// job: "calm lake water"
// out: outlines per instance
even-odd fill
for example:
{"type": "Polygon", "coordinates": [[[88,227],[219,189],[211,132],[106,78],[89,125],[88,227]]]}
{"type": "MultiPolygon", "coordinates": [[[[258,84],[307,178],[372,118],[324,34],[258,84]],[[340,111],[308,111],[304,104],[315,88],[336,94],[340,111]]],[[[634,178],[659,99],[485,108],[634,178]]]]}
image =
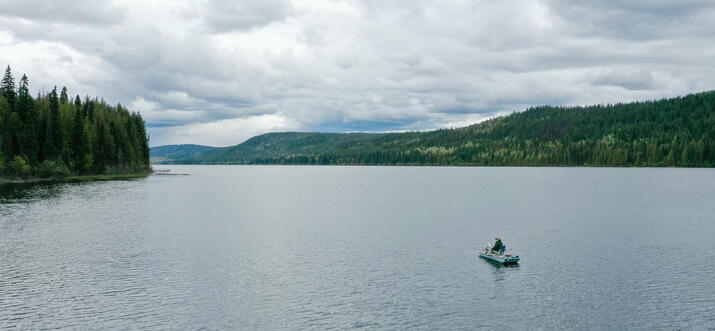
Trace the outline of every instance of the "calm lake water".
{"type": "Polygon", "coordinates": [[[538,329],[568,328],[715,329],[715,169],[483,168],[251,166],[155,166],[188,176],[153,176],[139,180],[4,187],[0,194],[0,330],[63,327],[75,329],[237,329],[473,329],[477,328],[538,329]],[[479,258],[477,251],[498,236],[523,259],[518,266],[504,267],[479,258]]]}

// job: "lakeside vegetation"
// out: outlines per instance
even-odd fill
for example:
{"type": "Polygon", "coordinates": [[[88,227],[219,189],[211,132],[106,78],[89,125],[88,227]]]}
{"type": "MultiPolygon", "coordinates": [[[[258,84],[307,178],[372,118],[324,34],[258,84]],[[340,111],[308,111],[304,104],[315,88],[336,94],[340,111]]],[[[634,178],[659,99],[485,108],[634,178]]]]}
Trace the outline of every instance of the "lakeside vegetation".
{"type": "MultiPolygon", "coordinates": [[[[233,147],[195,149],[185,157],[171,157],[158,147],[152,148],[152,157],[164,163],[189,164],[313,164],[336,165],[436,165],[479,166],[611,166],[666,167],[715,167],[715,90],[669,99],[621,104],[568,107],[542,106],[461,128],[419,132],[391,133],[309,133],[291,132],[263,134],[233,147]]],[[[179,145],[170,149],[174,156],[181,155],[179,145]]]]}
{"type": "Polygon", "coordinates": [[[141,175],[150,173],[148,139],[142,117],[137,113],[129,112],[123,105],[110,106],[103,100],[87,97],[83,99],[78,95],[71,99],[65,86],[58,91],[56,86],[49,92],[41,92],[34,98],[30,95],[27,76],[23,75],[17,87],[9,65],[0,84],[0,177],[7,179],[48,178],[77,178],[82,175],[91,178],[105,178],[109,176],[141,175]]]}

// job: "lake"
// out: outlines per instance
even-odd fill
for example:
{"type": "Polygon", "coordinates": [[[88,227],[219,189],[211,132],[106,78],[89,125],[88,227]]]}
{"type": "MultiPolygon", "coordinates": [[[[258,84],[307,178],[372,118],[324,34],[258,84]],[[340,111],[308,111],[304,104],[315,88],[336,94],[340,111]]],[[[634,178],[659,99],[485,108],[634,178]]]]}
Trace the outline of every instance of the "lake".
{"type": "Polygon", "coordinates": [[[0,191],[0,329],[68,328],[73,329],[352,329],[463,329],[488,328],[526,329],[581,328],[610,329],[715,329],[715,169],[373,167],[251,166],[154,166],[180,175],[155,175],[139,180],[5,186],[0,191]],[[501,266],[479,258],[477,252],[497,236],[523,260],[516,266],[501,266]]]}

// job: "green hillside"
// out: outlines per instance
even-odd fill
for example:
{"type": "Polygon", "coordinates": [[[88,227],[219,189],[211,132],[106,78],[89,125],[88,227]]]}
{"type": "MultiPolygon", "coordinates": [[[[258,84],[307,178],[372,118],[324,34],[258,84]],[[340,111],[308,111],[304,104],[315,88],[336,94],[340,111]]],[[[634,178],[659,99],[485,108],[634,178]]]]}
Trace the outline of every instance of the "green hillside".
{"type": "Polygon", "coordinates": [[[154,147],[150,148],[150,159],[152,164],[162,164],[171,163],[175,161],[193,157],[199,155],[208,151],[218,149],[215,147],[208,146],[189,144],[183,145],[169,145],[154,147]]]}
{"type": "Polygon", "coordinates": [[[711,91],[671,99],[623,104],[580,107],[536,107],[466,127],[422,132],[390,133],[303,133],[293,132],[263,134],[233,147],[219,148],[174,161],[186,164],[292,164],[387,165],[477,165],[500,166],[644,166],[711,167],[715,165],[715,92],[711,91]]]}

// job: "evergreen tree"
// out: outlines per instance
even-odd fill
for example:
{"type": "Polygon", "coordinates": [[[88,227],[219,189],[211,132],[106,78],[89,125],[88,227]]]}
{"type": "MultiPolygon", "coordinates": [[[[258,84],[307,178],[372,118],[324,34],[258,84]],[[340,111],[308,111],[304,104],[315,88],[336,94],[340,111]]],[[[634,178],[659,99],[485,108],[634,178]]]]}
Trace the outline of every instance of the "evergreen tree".
{"type": "Polygon", "coordinates": [[[83,117],[87,118],[89,113],[89,108],[90,100],[88,96],[85,96],[85,99],[83,104],[82,113],[83,117]]]}
{"type": "Polygon", "coordinates": [[[88,118],[90,122],[94,122],[94,115],[95,101],[90,99],[87,95],[84,102],[82,113],[84,117],[88,118]]]}
{"type": "Polygon", "coordinates": [[[44,152],[45,159],[50,160],[57,160],[60,156],[62,145],[62,138],[60,124],[59,102],[57,94],[57,88],[55,86],[49,95],[49,109],[47,113],[46,126],[46,138],[44,152]]]}
{"type": "Polygon", "coordinates": [[[107,141],[107,134],[104,122],[100,121],[97,125],[96,137],[96,141],[93,146],[94,161],[93,168],[95,172],[100,173],[105,171],[108,161],[107,148],[109,147],[107,141]]]}
{"type": "Polygon", "coordinates": [[[63,86],[61,91],[59,100],[61,104],[67,104],[69,101],[68,97],[68,93],[67,88],[63,86]]]}
{"type": "Polygon", "coordinates": [[[0,94],[0,162],[4,161],[6,157],[13,157],[8,141],[12,139],[11,131],[8,124],[11,114],[9,105],[5,98],[0,94]]]}
{"type": "Polygon", "coordinates": [[[93,122],[94,120],[95,101],[90,101],[89,104],[87,116],[90,122],[93,122]]]}
{"type": "Polygon", "coordinates": [[[17,105],[16,107],[22,126],[18,134],[19,138],[19,154],[22,155],[32,164],[36,163],[38,156],[39,143],[37,137],[37,116],[33,99],[29,92],[29,84],[27,76],[23,75],[20,81],[17,98],[17,105]]]}
{"type": "Polygon", "coordinates": [[[2,95],[8,104],[11,110],[14,109],[15,104],[16,100],[16,91],[15,82],[10,69],[9,64],[5,71],[4,75],[0,84],[0,95],[2,95]]]}
{"type": "Polygon", "coordinates": [[[0,94],[4,99],[7,106],[3,114],[2,128],[3,130],[2,136],[4,151],[7,156],[11,158],[15,155],[18,155],[20,151],[20,139],[19,135],[22,128],[22,123],[19,115],[16,110],[16,101],[17,97],[16,93],[14,77],[12,75],[10,67],[8,65],[0,83],[0,94]]]}
{"type": "Polygon", "coordinates": [[[17,104],[18,108],[17,111],[19,114],[20,118],[23,123],[27,122],[30,115],[31,108],[31,104],[33,100],[29,92],[29,82],[27,76],[23,75],[20,81],[20,85],[18,89],[17,98],[17,104]]]}
{"type": "Polygon", "coordinates": [[[145,124],[140,114],[134,114],[135,127],[137,130],[137,143],[140,153],[140,157],[139,164],[150,164],[150,157],[149,144],[148,137],[146,133],[145,124]]]}
{"type": "Polygon", "coordinates": [[[89,166],[86,164],[85,159],[89,150],[88,142],[86,138],[84,122],[80,108],[75,108],[74,125],[72,129],[71,138],[72,145],[71,145],[73,169],[78,173],[84,173],[89,166]]]}

